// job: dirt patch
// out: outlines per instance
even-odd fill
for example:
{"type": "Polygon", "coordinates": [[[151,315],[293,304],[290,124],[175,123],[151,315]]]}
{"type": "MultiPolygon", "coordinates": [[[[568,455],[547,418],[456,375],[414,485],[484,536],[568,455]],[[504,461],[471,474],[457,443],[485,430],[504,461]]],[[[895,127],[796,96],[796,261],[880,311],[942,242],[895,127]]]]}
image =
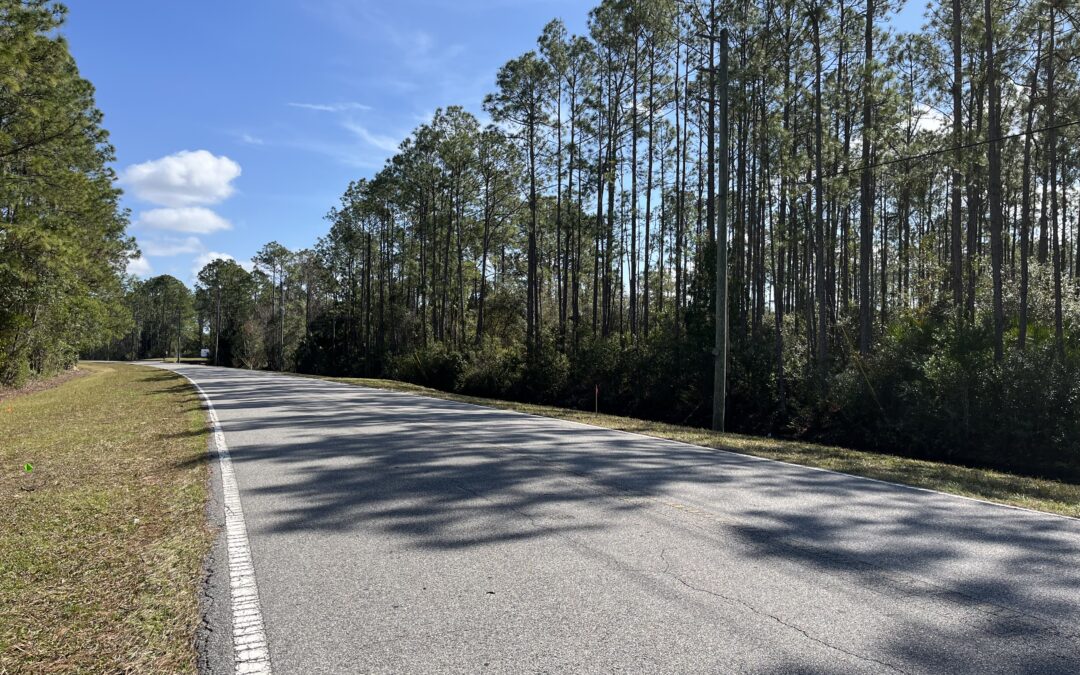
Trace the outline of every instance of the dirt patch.
{"type": "Polygon", "coordinates": [[[86,374],[85,370],[76,367],[49,378],[32,380],[17,388],[0,386],[0,403],[22,396],[50,389],[60,385],[68,381],[86,374]]]}

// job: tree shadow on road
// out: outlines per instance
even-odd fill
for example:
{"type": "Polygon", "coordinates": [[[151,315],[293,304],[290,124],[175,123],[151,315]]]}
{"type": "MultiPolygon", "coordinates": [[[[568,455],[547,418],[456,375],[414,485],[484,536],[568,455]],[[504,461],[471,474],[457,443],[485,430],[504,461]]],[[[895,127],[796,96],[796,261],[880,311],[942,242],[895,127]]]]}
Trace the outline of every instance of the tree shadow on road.
{"type": "MultiPolygon", "coordinates": [[[[628,514],[648,511],[694,542],[693,551],[679,551],[669,575],[719,601],[754,606],[756,590],[749,588],[733,596],[720,577],[694,576],[688,563],[722,555],[821,578],[824,589],[852,583],[896,612],[881,622],[904,630],[882,635],[878,626],[852,626],[852,635],[872,642],[884,665],[905,664],[929,671],[969,672],[989,658],[1009,672],[1077,672],[1080,668],[1080,521],[1026,512],[873,481],[576,424],[392,392],[268,375],[253,382],[201,372],[199,377],[218,409],[235,464],[277,468],[261,471],[269,480],[241,486],[250,497],[274,505],[272,518],[261,525],[271,532],[374,532],[424,551],[456,551],[557,535],[585,543],[591,537],[616,537],[628,514]]],[[[774,672],[808,672],[793,662],[774,672]]],[[[796,631],[811,637],[816,626],[799,624],[796,631]]]]}

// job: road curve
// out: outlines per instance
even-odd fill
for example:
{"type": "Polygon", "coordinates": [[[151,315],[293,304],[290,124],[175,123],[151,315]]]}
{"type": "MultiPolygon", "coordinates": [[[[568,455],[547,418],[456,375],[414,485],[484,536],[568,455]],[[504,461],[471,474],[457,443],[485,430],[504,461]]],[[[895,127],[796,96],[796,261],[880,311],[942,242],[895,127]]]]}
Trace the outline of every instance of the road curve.
{"type": "Polygon", "coordinates": [[[273,669],[276,673],[427,672],[1080,673],[1080,521],[565,422],[405,394],[261,372],[184,365],[168,367],[196,380],[213,402],[229,447],[246,521],[273,669]]]}

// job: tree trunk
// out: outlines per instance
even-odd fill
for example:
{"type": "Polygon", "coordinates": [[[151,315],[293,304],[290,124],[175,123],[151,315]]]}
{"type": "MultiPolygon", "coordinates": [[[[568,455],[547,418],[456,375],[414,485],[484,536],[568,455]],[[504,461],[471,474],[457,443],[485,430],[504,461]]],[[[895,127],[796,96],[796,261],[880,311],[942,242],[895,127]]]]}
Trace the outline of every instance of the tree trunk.
{"type": "Polygon", "coordinates": [[[865,42],[863,84],[861,197],[860,252],[859,286],[860,290],[860,326],[859,349],[863,355],[869,354],[872,337],[873,324],[872,311],[872,299],[870,285],[873,230],[873,211],[874,203],[871,162],[872,127],[874,99],[873,94],[873,24],[874,0],[867,0],[865,23],[865,42]]]}
{"type": "Polygon", "coordinates": [[[950,274],[954,305],[959,309],[963,304],[963,278],[961,208],[963,178],[961,172],[963,161],[962,88],[962,23],[961,0],[952,0],[952,23],[951,27],[953,78],[951,89],[953,107],[952,126],[952,142],[954,147],[951,200],[950,274]]]}

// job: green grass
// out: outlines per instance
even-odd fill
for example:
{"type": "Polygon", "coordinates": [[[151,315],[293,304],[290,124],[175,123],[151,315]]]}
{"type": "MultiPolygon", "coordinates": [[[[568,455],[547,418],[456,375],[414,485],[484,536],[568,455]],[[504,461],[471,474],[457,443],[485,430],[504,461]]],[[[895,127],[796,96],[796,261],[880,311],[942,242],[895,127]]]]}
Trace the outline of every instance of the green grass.
{"type": "Polygon", "coordinates": [[[395,380],[328,377],[324,379],[463,402],[583,423],[706,447],[772,459],[888,481],[1062,515],[1080,518],[1080,485],[1001,472],[810,443],[715,432],[703,429],[556,407],[453,394],[395,380]]]}
{"type": "Polygon", "coordinates": [[[65,381],[53,388],[0,401],[0,559],[0,672],[193,672],[195,668],[194,636],[198,620],[198,598],[204,557],[212,539],[205,520],[208,475],[206,418],[193,389],[181,376],[162,370],[119,364],[83,364],[86,375],[65,381]]]}

